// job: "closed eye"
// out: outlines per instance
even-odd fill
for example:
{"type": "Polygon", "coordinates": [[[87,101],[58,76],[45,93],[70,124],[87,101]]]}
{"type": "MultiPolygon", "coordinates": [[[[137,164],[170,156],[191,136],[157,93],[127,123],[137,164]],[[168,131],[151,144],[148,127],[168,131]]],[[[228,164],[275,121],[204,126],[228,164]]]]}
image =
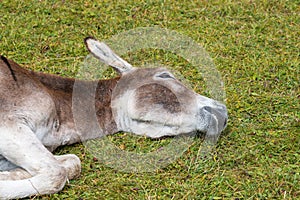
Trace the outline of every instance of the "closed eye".
{"type": "Polygon", "coordinates": [[[167,72],[164,72],[156,76],[158,77],[166,79],[170,78],[171,79],[175,79],[172,75],[167,72]]]}

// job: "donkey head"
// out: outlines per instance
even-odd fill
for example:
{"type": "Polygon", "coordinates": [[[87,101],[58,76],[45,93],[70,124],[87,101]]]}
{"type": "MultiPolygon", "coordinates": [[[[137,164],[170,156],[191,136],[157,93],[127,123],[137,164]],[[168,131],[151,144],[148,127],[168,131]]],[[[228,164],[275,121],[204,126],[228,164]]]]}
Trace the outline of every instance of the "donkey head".
{"type": "Polygon", "coordinates": [[[212,99],[200,95],[187,88],[179,81],[165,68],[135,68],[117,55],[105,44],[98,41],[92,38],[86,38],[85,42],[88,49],[93,55],[103,62],[113,67],[121,76],[117,84],[112,93],[111,105],[113,116],[119,130],[131,132],[140,135],[145,135],[152,138],[156,138],[164,136],[170,136],[200,131],[210,135],[218,135],[226,127],[227,119],[227,109],[224,105],[212,99]]]}

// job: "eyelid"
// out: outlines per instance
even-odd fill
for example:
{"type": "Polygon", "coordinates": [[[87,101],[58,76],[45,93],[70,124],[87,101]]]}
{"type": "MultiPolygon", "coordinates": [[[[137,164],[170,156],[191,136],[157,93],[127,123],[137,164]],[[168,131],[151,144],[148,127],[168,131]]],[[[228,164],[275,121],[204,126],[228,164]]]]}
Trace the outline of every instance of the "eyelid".
{"type": "Polygon", "coordinates": [[[158,75],[157,76],[157,77],[164,78],[168,78],[175,79],[175,77],[171,74],[167,72],[163,72],[158,75]]]}

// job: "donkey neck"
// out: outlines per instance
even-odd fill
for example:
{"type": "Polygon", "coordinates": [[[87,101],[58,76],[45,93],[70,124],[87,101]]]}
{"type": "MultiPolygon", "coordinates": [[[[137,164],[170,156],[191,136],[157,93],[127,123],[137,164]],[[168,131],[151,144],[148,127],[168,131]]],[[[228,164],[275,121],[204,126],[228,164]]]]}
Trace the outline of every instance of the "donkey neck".
{"type": "Polygon", "coordinates": [[[70,144],[90,139],[92,139],[117,132],[117,127],[112,115],[111,104],[111,100],[112,92],[116,85],[120,77],[106,80],[90,81],[79,80],[71,78],[64,78],[59,76],[43,73],[33,72],[35,76],[47,89],[55,103],[57,115],[60,125],[61,135],[66,134],[71,134],[70,139],[66,144],[70,144]],[[79,115],[82,120],[78,123],[73,113],[74,109],[73,108],[74,99],[73,92],[75,91],[74,84],[75,84],[81,88],[79,95],[76,95],[76,115],[79,115]],[[96,115],[98,124],[96,125],[101,129],[97,132],[91,130],[90,123],[91,115],[96,115]],[[91,101],[91,97],[93,98],[94,108],[87,107],[85,101],[91,101]],[[88,91],[87,88],[91,88],[92,85],[97,87],[94,93],[88,91]]]}

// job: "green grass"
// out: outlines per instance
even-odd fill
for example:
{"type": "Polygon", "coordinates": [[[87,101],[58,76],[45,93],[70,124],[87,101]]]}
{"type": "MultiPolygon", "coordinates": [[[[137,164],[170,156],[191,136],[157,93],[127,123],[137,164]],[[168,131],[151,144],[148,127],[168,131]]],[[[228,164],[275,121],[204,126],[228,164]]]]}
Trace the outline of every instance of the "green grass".
{"type": "MultiPolygon", "coordinates": [[[[120,1],[113,3],[105,0],[98,3],[91,1],[13,1],[1,0],[0,5],[0,53],[30,69],[74,77],[87,54],[83,42],[84,37],[91,35],[101,39],[108,39],[114,35],[133,28],[155,26],[176,31],[190,37],[209,52],[225,82],[230,119],[228,127],[220,139],[211,159],[202,161],[197,156],[201,141],[196,139],[190,147],[178,160],[167,167],[152,173],[127,173],[116,171],[97,161],[80,144],[60,149],[55,154],[76,153],[82,161],[82,174],[80,178],[72,181],[58,194],[41,196],[34,199],[209,199],[300,199],[300,127],[300,89],[299,85],[300,55],[300,1],[214,1],[210,3],[206,1],[120,1]]],[[[181,58],[156,50],[147,50],[125,55],[126,59],[135,64],[154,59],[170,66],[178,66],[181,73],[192,82],[192,87],[200,93],[206,86],[198,87],[204,80],[189,71],[184,70],[188,62],[181,58]]],[[[141,152],[147,152],[167,144],[169,139],[157,140],[153,141],[142,137],[134,137],[127,134],[119,134],[108,138],[117,145],[126,150],[141,152]]]]}

